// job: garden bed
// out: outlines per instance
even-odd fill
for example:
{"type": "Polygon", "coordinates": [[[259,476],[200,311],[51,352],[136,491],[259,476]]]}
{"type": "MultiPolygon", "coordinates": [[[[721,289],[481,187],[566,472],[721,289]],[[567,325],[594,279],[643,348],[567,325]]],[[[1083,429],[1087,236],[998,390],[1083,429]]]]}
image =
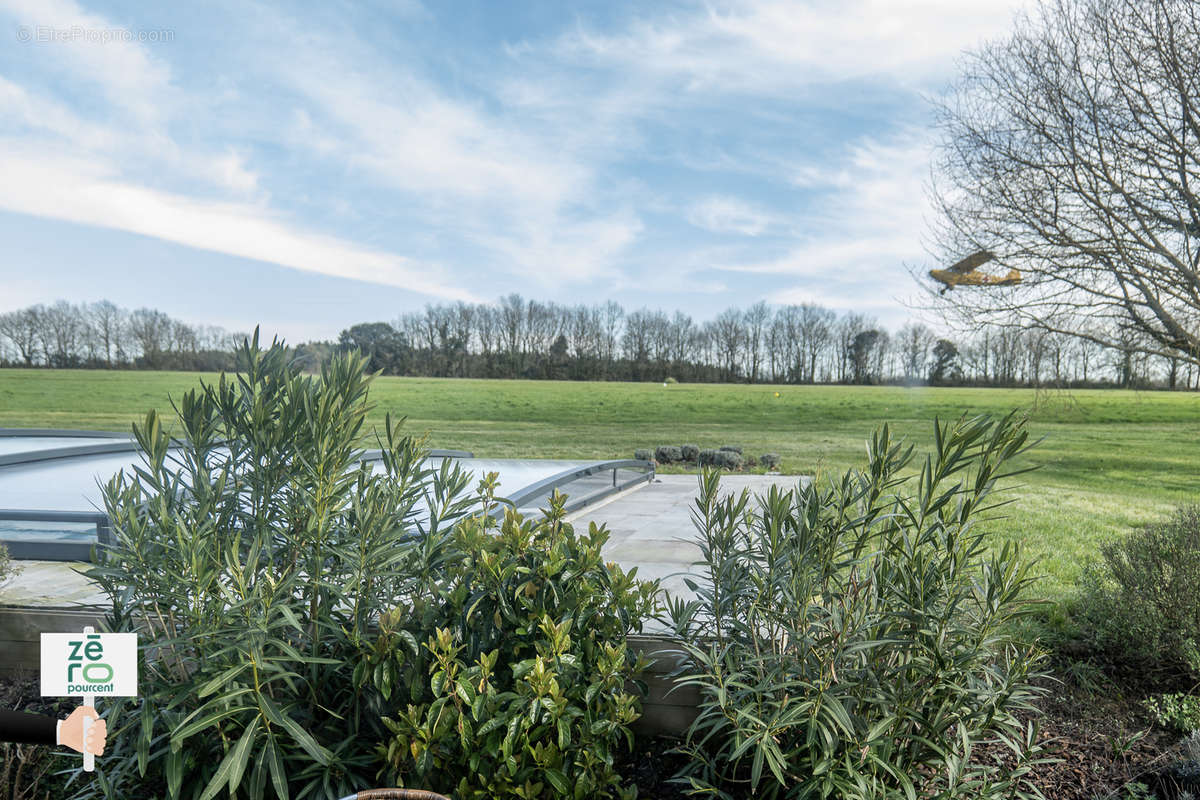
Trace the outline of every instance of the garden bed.
{"type": "MultiPolygon", "coordinates": [[[[1107,797],[1121,797],[1120,788],[1128,782],[1162,771],[1186,757],[1175,734],[1153,727],[1136,696],[1125,695],[1120,686],[1107,685],[1095,690],[1085,690],[1054,681],[1041,705],[1044,715],[1040,719],[1042,739],[1057,762],[1039,767],[1033,780],[1047,798],[1058,800],[1090,800],[1107,797]]],[[[52,774],[72,755],[40,748],[0,744],[0,800],[39,800],[53,796],[63,782],[52,774]]],[[[656,800],[683,800],[684,787],[670,780],[683,764],[683,756],[670,752],[676,741],[667,737],[639,736],[633,752],[620,759],[619,770],[627,781],[638,786],[638,797],[656,800]]],[[[68,702],[39,697],[36,675],[28,672],[0,677],[0,707],[63,715],[72,707],[68,702]]]]}
{"type": "MultiPolygon", "coordinates": [[[[1154,774],[1163,772],[1187,758],[1176,734],[1154,727],[1139,703],[1141,697],[1124,696],[1120,687],[1110,685],[1096,692],[1069,687],[1054,679],[1046,686],[1051,690],[1039,704],[1043,714],[1039,719],[1040,736],[1054,762],[1037,767],[1032,780],[1045,797],[1054,800],[1094,800],[1134,796],[1122,794],[1122,787],[1135,780],[1150,784],[1154,774]]],[[[670,780],[684,764],[684,756],[671,752],[677,741],[666,737],[639,737],[632,753],[618,765],[627,781],[638,786],[638,797],[665,800],[686,799],[685,787],[670,780]]]]}

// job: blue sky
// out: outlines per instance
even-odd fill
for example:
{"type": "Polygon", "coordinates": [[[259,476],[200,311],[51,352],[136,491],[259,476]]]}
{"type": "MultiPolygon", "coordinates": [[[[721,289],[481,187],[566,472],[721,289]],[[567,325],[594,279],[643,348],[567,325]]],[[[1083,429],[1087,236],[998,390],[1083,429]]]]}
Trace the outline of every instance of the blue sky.
{"type": "Polygon", "coordinates": [[[730,305],[813,301],[867,312],[894,326],[910,315],[902,303],[917,292],[904,264],[922,265],[931,128],[927,98],[952,80],[957,54],[1009,29],[1018,0],[738,0],[734,2],[493,2],[141,3],[62,0],[0,0],[0,312],[36,302],[110,300],[127,307],[153,306],[186,320],[244,330],[257,323],[292,340],[330,337],[357,320],[390,320],[433,301],[491,301],[511,291],[564,303],[616,300],[628,308],[682,309],[702,321],[730,305]]]}

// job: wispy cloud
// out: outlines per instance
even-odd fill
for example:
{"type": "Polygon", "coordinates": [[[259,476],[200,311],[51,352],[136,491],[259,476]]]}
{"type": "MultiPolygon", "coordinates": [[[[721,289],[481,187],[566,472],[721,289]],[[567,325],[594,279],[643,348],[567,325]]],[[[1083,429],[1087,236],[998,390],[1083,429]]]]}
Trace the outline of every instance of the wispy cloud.
{"type": "Polygon", "coordinates": [[[1009,0],[911,0],[901,3],[894,0],[815,0],[806,3],[783,0],[736,0],[696,10],[640,19],[626,29],[610,34],[580,26],[560,38],[554,46],[561,56],[593,63],[622,62],[644,72],[683,79],[688,90],[763,91],[792,90],[800,86],[881,76],[900,82],[919,82],[943,72],[948,62],[963,49],[1003,32],[1012,19],[1014,3],[1009,0]]]}
{"type": "Polygon", "coordinates": [[[487,249],[497,266],[524,282],[556,287],[591,279],[613,268],[616,258],[635,242],[644,225],[628,204],[602,207],[595,163],[573,146],[563,128],[556,125],[539,125],[484,109],[484,101],[451,97],[413,73],[401,72],[384,84],[366,77],[383,68],[360,55],[366,48],[351,47],[343,58],[331,56],[329,45],[318,45],[308,66],[279,76],[310,104],[301,112],[300,142],[321,158],[348,165],[369,181],[413,198],[419,211],[464,240],[487,249]]]}
{"type": "Polygon", "coordinates": [[[688,211],[687,218],[692,225],[716,233],[729,233],[752,237],[762,234],[775,222],[774,215],[764,212],[734,197],[722,196],[712,196],[704,199],[692,205],[688,211]]]}
{"type": "Polygon", "coordinates": [[[480,299],[477,294],[452,284],[437,266],[300,227],[263,203],[257,172],[248,166],[245,154],[228,145],[222,151],[182,146],[168,134],[170,109],[185,105],[183,91],[171,85],[169,69],[138,43],[111,37],[92,37],[88,32],[121,30],[112,20],[85,11],[69,0],[28,2],[0,0],[0,6],[37,35],[39,29],[83,32],[52,49],[59,73],[98,88],[113,104],[114,122],[81,118],[65,104],[37,95],[0,75],[0,108],[26,129],[52,134],[51,140],[11,137],[0,141],[0,172],[6,179],[0,187],[0,209],[126,231],[215,252],[338,277],[399,287],[441,299],[480,299]],[[212,198],[151,188],[139,180],[150,163],[158,164],[160,175],[188,182],[198,178],[228,194],[228,198],[212,198]]]}
{"type": "Polygon", "coordinates": [[[833,167],[814,164],[798,165],[793,172],[807,189],[819,195],[808,218],[807,231],[781,255],[715,265],[722,271],[789,278],[796,282],[778,287],[770,296],[777,302],[811,302],[818,298],[843,309],[866,303],[900,309],[897,300],[912,290],[903,263],[923,257],[922,239],[928,211],[924,201],[924,184],[928,176],[930,138],[921,130],[902,130],[882,141],[870,136],[847,147],[846,153],[833,167]]]}
{"type": "Polygon", "coordinates": [[[261,207],[243,204],[206,202],[131,185],[87,160],[70,160],[54,154],[34,152],[0,141],[0,173],[7,177],[0,185],[0,209],[127,231],[200,249],[350,279],[394,286],[444,299],[479,300],[475,293],[441,282],[436,268],[384,252],[367,249],[333,237],[298,231],[261,207]]]}
{"type": "Polygon", "coordinates": [[[22,51],[27,58],[42,62],[52,74],[64,76],[101,92],[106,102],[129,113],[138,124],[158,126],[169,111],[171,72],[166,62],[154,57],[138,42],[107,34],[126,29],[103,16],[88,11],[72,0],[0,0],[0,9],[8,12],[34,41],[22,51]],[[45,30],[52,36],[69,36],[69,46],[42,45],[37,38],[45,30]]]}

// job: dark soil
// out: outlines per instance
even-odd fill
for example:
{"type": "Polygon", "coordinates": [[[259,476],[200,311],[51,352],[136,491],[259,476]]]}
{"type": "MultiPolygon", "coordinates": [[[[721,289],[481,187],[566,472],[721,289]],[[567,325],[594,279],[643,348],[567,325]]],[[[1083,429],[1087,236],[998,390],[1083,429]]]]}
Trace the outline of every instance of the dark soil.
{"type": "MultiPolygon", "coordinates": [[[[53,773],[72,766],[72,755],[69,751],[33,745],[21,745],[0,742],[0,800],[58,800],[71,792],[64,790],[64,779],[53,773]]],[[[71,702],[40,697],[37,676],[31,673],[0,676],[0,708],[65,717],[73,706],[71,702]]]]}
{"type": "Polygon", "coordinates": [[[657,737],[635,740],[635,749],[626,761],[617,765],[619,771],[625,776],[626,782],[638,786],[638,800],[683,800],[689,796],[683,790],[687,787],[670,781],[683,765],[683,757],[670,751],[677,745],[677,741],[667,738],[657,737]]]}
{"type": "MultiPolygon", "coordinates": [[[[1135,780],[1144,784],[1152,793],[1143,797],[1180,800],[1184,797],[1174,787],[1190,789],[1190,780],[1200,782],[1200,765],[1187,762],[1188,756],[1179,745],[1180,736],[1156,727],[1140,706],[1140,697],[1125,696],[1116,685],[1100,683],[1084,689],[1055,682],[1047,684],[1048,693],[1041,702],[1040,740],[1053,762],[1038,767],[1031,780],[1048,800],[1123,800],[1122,787],[1135,780]]],[[[639,798],[654,800],[675,800],[687,797],[683,786],[669,781],[682,764],[681,756],[669,753],[675,741],[657,738],[637,741],[634,754],[620,768],[628,781],[637,785],[639,798]]]]}
{"type": "Polygon", "coordinates": [[[1091,800],[1120,797],[1122,787],[1132,781],[1144,778],[1179,761],[1183,757],[1177,746],[1180,737],[1155,726],[1143,710],[1138,698],[1123,695],[1116,686],[1103,684],[1086,690],[1055,683],[1041,704],[1043,715],[1039,721],[1042,742],[1056,762],[1039,767],[1034,775],[1034,783],[1046,797],[1055,800],[1091,800]]]}

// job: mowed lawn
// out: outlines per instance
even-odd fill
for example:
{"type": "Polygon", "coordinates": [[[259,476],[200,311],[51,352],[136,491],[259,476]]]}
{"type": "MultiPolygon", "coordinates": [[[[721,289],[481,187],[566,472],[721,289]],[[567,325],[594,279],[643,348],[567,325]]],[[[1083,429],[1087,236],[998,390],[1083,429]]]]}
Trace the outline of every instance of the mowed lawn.
{"type": "MultiPolygon", "coordinates": [[[[742,445],[748,454],[780,453],[785,472],[809,474],[863,464],[866,438],[882,421],[921,447],[930,445],[933,419],[985,412],[1001,415],[1015,408],[1029,415],[1031,431],[1046,440],[1026,459],[1041,468],[1023,477],[1006,519],[994,523],[1001,534],[1024,542],[1045,576],[1039,587],[1049,598],[1066,599],[1084,563],[1095,557],[1100,542],[1166,513],[1174,503],[1200,500],[1200,396],[1184,393],[1116,391],[1045,391],[988,389],[595,383],[378,378],[371,393],[378,422],[386,412],[408,417],[409,430],[429,434],[431,446],[468,449],[481,456],[571,458],[631,457],[635,448],[665,444],[742,445]]],[[[0,370],[0,427],[53,427],[125,430],[151,407],[170,416],[170,401],[205,377],[192,373],[0,370]]]]}

